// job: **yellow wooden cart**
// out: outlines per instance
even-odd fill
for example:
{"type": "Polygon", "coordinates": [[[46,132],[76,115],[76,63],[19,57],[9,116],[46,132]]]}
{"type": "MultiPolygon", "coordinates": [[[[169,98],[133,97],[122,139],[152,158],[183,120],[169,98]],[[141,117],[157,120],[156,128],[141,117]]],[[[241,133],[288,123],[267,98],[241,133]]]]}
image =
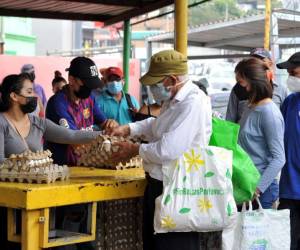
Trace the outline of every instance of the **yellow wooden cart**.
{"type": "Polygon", "coordinates": [[[0,206],[4,206],[8,208],[8,240],[16,242],[21,242],[22,250],[35,250],[52,247],[95,240],[97,202],[121,199],[125,199],[143,196],[144,189],[146,184],[143,169],[113,170],[107,170],[73,167],[71,170],[71,176],[70,180],[62,182],[57,182],[50,184],[34,184],[16,183],[0,182],[0,206]],[[64,237],[53,238],[49,237],[51,233],[49,225],[49,212],[51,208],[65,206],[75,204],[90,204],[90,221],[91,227],[90,231],[86,234],[75,233],[64,237]],[[21,209],[22,222],[21,235],[16,234],[16,229],[14,213],[15,209],[21,209]]]}

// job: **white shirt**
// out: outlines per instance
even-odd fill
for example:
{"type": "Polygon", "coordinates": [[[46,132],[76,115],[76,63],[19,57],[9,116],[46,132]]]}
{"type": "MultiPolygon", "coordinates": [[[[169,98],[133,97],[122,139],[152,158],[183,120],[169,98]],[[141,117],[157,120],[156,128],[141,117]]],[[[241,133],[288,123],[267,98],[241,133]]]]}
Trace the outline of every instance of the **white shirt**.
{"type": "Polygon", "coordinates": [[[140,144],[139,153],[143,160],[144,168],[146,172],[148,172],[151,177],[159,180],[163,180],[162,165],[179,158],[183,153],[191,148],[203,145],[208,145],[211,133],[211,126],[212,114],[210,100],[198,87],[189,80],[178,92],[174,98],[170,101],[164,102],[161,113],[157,118],[151,118],[138,122],[129,124],[130,128],[130,134],[133,136],[143,136],[150,144],[140,144]]]}

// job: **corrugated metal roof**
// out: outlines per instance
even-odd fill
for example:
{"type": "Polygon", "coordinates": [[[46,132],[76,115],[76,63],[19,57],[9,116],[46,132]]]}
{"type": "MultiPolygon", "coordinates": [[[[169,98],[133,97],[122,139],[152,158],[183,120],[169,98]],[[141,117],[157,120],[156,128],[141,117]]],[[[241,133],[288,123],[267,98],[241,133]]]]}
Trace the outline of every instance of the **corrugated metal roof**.
{"type": "Polygon", "coordinates": [[[70,12],[74,13],[93,14],[108,13],[111,15],[117,15],[125,11],[133,9],[133,7],[119,6],[113,6],[101,4],[89,3],[85,3],[65,1],[48,1],[46,2],[43,0],[27,1],[17,0],[13,2],[8,0],[4,1],[0,1],[0,7],[4,9],[28,10],[39,11],[44,11],[46,10],[50,12],[59,12],[66,13],[70,12]]]}
{"type": "MultiPolygon", "coordinates": [[[[249,49],[256,47],[263,47],[264,43],[264,27],[265,17],[263,13],[256,15],[246,16],[242,18],[236,18],[225,21],[218,21],[205,24],[190,28],[188,32],[188,41],[191,46],[197,46],[213,48],[228,49],[244,51],[249,51],[249,49]]],[[[291,16],[291,12],[278,10],[273,12],[278,18],[278,30],[281,37],[296,37],[300,32],[300,13],[295,13],[291,16]]],[[[174,43],[174,32],[148,37],[147,41],[165,43],[174,43]]]]}
{"type": "Polygon", "coordinates": [[[47,18],[56,19],[79,20],[101,21],[106,24],[110,24],[134,17],[163,7],[168,5],[173,4],[174,0],[99,0],[27,0],[0,0],[0,15],[5,16],[17,16],[28,17],[47,18]]]}

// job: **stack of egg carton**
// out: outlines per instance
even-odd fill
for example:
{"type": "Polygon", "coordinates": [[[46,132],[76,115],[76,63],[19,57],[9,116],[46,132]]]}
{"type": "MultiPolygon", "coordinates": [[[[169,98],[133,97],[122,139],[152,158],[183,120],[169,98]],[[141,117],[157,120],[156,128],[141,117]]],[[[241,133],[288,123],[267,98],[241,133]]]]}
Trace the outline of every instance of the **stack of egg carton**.
{"type": "Polygon", "coordinates": [[[52,153],[49,150],[33,152],[28,150],[21,154],[13,154],[3,162],[0,166],[0,180],[3,181],[15,182],[42,183],[52,183],[58,180],[65,180],[69,178],[69,170],[67,166],[61,166],[54,164],[51,158],[52,153]]]}
{"type": "Polygon", "coordinates": [[[119,163],[114,162],[112,158],[112,154],[117,154],[119,150],[119,147],[113,143],[120,142],[129,142],[134,143],[138,141],[133,138],[129,137],[112,136],[104,135],[98,135],[96,139],[91,142],[91,143],[79,146],[76,150],[76,152],[79,157],[78,161],[78,165],[83,165],[83,166],[100,168],[109,169],[120,169],[137,168],[142,167],[142,160],[139,156],[131,158],[128,162],[117,162],[119,163]]]}
{"type": "Polygon", "coordinates": [[[111,201],[105,201],[97,203],[97,213],[96,236],[96,249],[99,250],[115,249],[118,250],[143,250],[142,241],[143,200],[144,199],[140,198],[123,199],[111,201]]]}

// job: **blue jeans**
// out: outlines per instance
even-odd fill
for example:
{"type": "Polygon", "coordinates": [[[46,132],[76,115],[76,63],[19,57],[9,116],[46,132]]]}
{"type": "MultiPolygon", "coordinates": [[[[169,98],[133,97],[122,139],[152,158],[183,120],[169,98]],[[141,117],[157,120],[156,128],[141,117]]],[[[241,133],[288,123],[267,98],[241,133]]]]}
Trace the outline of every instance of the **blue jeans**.
{"type": "Polygon", "coordinates": [[[261,194],[259,199],[263,208],[266,209],[272,208],[273,203],[278,199],[279,195],[279,186],[277,180],[274,180],[271,184],[265,191],[265,192],[261,194]]]}

